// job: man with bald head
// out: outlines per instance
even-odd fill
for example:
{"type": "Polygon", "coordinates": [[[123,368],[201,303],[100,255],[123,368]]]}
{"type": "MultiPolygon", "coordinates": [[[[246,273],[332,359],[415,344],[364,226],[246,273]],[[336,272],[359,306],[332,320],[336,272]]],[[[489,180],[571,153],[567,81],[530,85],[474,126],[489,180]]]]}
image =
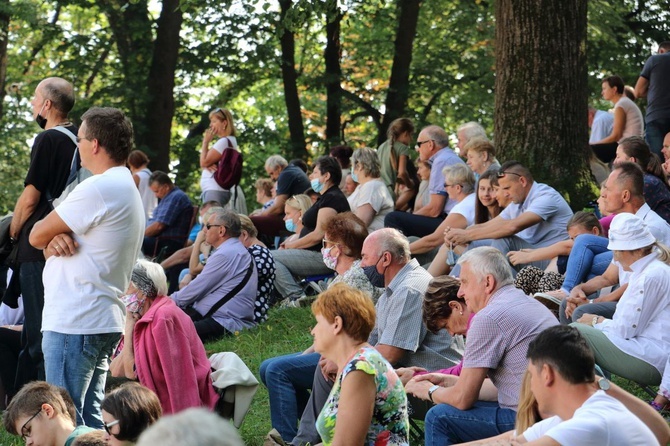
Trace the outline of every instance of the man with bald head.
{"type": "Polygon", "coordinates": [[[31,102],[34,120],[44,130],[35,137],[31,152],[29,169],[24,182],[25,188],[16,203],[10,229],[10,235],[18,244],[19,277],[25,310],[25,323],[23,327],[22,340],[23,349],[20,354],[17,374],[16,391],[25,382],[36,379],[44,380],[45,376],[41,346],[41,328],[44,291],[42,281],[42,272],[46,263],[43,252],[31,246],[27,239],[34,224],[46,216],[53,208],[51,201],[61,195],[67,183],[76,146],[76,136],[78,129],[67,119],[75,101],[73,85],[62,78],[51,77],[44,80],[38,84],[31,102]]]}

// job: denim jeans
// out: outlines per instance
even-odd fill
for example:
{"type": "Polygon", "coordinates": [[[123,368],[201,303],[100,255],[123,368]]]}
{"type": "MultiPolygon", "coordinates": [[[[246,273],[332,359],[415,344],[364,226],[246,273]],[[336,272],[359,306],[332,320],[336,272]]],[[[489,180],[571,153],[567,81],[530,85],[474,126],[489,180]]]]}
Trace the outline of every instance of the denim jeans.
{"type": "Polygon", "coordinates": [[[314,353],[303,355],[298,353],[267,359],[260,365],[260,377],[268,390],[270,402],[270,411],[272,427],[276,429],[287,443],[292,441],[297,432],[298,420],[302,414],[309,398],[309,394],[320,357],[319,353],[314,353]]]}
{"type": "Polygon", "coordinates": [[[109,359],[120,339],[122,333],[111,333],[86,335],[64,334],[46,330],[43,334],[42,348],[44,353],[46,380],[51,384],[63,387],[68,391],[74,402],[77,414],[77,425],[83,424],[96,429],[102,429],[103,425],[100,406],[105,393],[105,387],[106,377],[109,366],[109,359]]]}
{"type": "Polygon", "coordinates": [[[566,316],[565,312],[567,304],[567,299],[564,299],[561,303],[559,310],[559,317],[560,323],[566,325],[572,322],[576,322],[585,314],[590,314],[602,316],[607,319],[612,319],[618,302],[597,302],[590,304],[585,304],[577,307],[573,312],[570,319],[566,316]]]}
{"type": "Polygon", "coordinates": [[[42,350],[42,335],[41,331],[44,302],[44,290],[42,277],[45,261],[20,263],[19,276],[24,307],[25,318],[22,333],[21,345],[22,349],[19,355],[14,386],[18,390],[26,383],[35,380],[45,380],[44,361],[42,350]]]}
{"type": "Polygon", "coordinates": [[[425,423],[425,446],[442,446],[488,438],[512,430],[515,424],[516,412],[510,409],[500,408],[497,402],[491,402],[477,401],[472,408],[464,411],[447,404],[437,404],[427,412],[425,423]]]}
{"type": "Polygon", "coordinates": [[[666,118],[649,122],[646,122],[645,139],[648,144],[651,151],[659,156],[662,161],[664,157],[661,151],[663,144],[663,140],[665,136],[670,130],[670,119],[666,118]]]}
{"type": "Polygon", "coordinates": [[[592,278],[603,274],[610,264],[613,257],[613,253],[607,249],[608,239],[604,237],[587,234],[582,234],[575,238],[573,247],[569,256],[566,269],[565,278],[561,289],[568,294],[575,286],[592,278]]]}

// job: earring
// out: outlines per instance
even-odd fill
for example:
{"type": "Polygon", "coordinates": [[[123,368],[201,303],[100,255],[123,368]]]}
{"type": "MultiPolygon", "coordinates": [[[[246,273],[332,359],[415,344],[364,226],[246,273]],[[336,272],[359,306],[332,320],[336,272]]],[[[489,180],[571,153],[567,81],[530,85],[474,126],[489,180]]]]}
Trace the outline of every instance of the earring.
{"type": "Polygon", "coordinates": [[[460,311],[459,314],[462,315],[463,315],[463,311],[460,311]]]}

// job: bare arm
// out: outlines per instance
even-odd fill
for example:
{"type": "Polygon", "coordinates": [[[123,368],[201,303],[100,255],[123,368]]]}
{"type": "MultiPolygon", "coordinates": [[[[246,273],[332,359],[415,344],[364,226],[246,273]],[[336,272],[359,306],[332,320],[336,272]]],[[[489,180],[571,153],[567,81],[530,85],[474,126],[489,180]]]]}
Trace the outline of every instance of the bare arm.
{"type": "Polygon", "coordinates": [[[284,215],[284,208],[286,201],[289,197],[285,194],[281,194],[276,196],[273,204],[267,209],[259,214],[263,216],[272,215],[284,215]]]}
{"type": "MultiPolygon", "coordinates": [[[[428,390],[433,384],[437,384],[442,387],[433,392],[432,396],[433,402],[448,404],[462,410],[469,410],[478,399],[488,372],[487,368],[463,368],[461,375],[457,378],[450,375],[433,374],[419,375],[412,379],[406,386],[406,391],[422,399],[428,400],[428,390]],[[453,386],[445,387],[444,384],[450,384],[455,380],[453,386]]],[[[485,397],[491,398],[493,393],[491,388],[487,385],[485,397]]],[[[497,399],[497,390],[495,396],[497,399]]]]}
{"type": "Polygon", "coordinates": [[[33,213],[39,202],[41,194],[33,185],[28,184],[19,197],[15,206],[10,228],[9,233],[12,238],[18,238],[20,232],[24,224],[33,213]]]}
{"type": "Polygon", "coordinates": [[[649,80],[641,76],[640,76],[637,81],[636,85],[635,86],[635,94],[637,98],[646,97],[648,92],[649,80]]]}
{"type": "Polygon", "coordinates": [[[524,264],[544,260],[549,260],[561,255],[569,255],[571,251],[574,241],[572,240],[564,240],[543,248],[531,249],[523,249],[519,251],[512,251],[508,253],[508,257],[512,265],[524,264]]]}
{"type": "Polygon", "coordinates": [[[377,214],[373,207],[369,204],[365,204],[358,207],[355,211],[355,215],[358,217],[364,222],[366,226],[369,226],[377,214]]]}
{"type": "Polygon", "coordinates": [[[161,222],[156,221],[151,224],[145,229],[145,233],[144,235],[149,237],[154,236],[160,235],[166,228],[167,227],[165,224],[161,222]]]}
{"type": "Polygon", "coordinates": [[[205,233],[202,229],[201,231],[199,231],[195,241],[193,247],[189,261],[189,273],[194,277],[202,271],[203,266],[200,262],[200,258],[199,258],[201,251],[201,247],[204,242],[205,237],[205,233]]]}
{"type": "Polygon", "coordinates": [[[481,224],[474,225],[464,230],[455,229],[451,229],[446,236],[453,244],[466,244],[474,240],[487,239],[498,239],[514,235],[521,231],[542,221],[540,216],[532,212],[525,212],[515,218],[510,220],[504,219],[500,216],[481,224]]]}
{"type": "Polygon", "coordinates": [[[383,344],[376,344],[375,348],[387,361],[393,365],[398,363],[406,354],[408,351],[394,346],[383,344]]]}
{"type": "Polygon", "coordinates": [[[192,245],[180,249],[166,259],[162,263],[161,261],[161,266],[166,269],[179,264],[188,263],[193,249],[193,245],[192,245]]]}
{"type": "Polygon", "coordinates": [[[428,204],[417,211],[414,215],[418,215],[430,217],[434,218],[440,216],[444,211],[445,202],[447,197],[443,195],[435,194],[430,194],[430,200],[428,204]]]}
{"type": "Polygon", "coordinates": [[[45,249],[50,242],[58,235],[65,234],[71,234],[71,230],[58,214],[56,211],[52,211],[43,219],[39,221],[34,225],[29,237],[29,243],[37,249],[45,249]]]}
{"type": "Polygon", "coordinates": [[[324,235],[322,228],[325,223],[338,213],[332,208],[322,208],[318,210],[316,226],[312,232],[297,240],[285,243],[285,249],[295,249],[308,248],[316,244],[320,243],[324,235]]]}
{"type": "Polygon", "coordinates": [[[607,137],[593,144],[601,144],[614,143],[621,139],[626,123],[626,118],[625,113],[621,107],[615,108],[614,115],[614,119],[612,133],[607,137]]]}
{"type": "Polygon", "coordinates": [[[373,376],[360,371],[352,371],[347,374],[342,382],[336,422],[335,433],[332,444],[334,446],[360,445],[365,443],[365,439],[371,422],[376,396],[376,388],[373,376]]]}
{"type": "Polygon", "coordinates": [[[222,154],[215,150],[208,148],[213,138],[214,133],[211,129],[207,129],[205,132],[201,148],[200,161],[200,168],[207,168],[217,163],[221,159],[222,154]]]}
{"type": "Polygon", "coordinates": [[[425,236],[420,239],[415,241],[410,244],[410,250],[411,254],[419,254],[427,252],[434,248],[438,247],[444,242],[444,232],[447,227],[462,229],[467,228],[467,221],[463,215],[451,212],[432,234],[425,236]]]}

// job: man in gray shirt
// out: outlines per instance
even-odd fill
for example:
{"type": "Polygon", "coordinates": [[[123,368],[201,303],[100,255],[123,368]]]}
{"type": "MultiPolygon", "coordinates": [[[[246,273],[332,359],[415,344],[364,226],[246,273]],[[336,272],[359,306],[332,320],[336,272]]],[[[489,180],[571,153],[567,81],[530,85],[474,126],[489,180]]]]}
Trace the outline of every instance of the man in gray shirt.
{"type": "Polygon", "coordinates": [[[658,54],[651,56],[646,62],[635,87],[636,98],[647,97],[647,104],[645,120],[646,128],[645,138],[651,150],[663,159],[661,152],[664,137],[670,130],[670,84],[668,80],[670,76],[670,41],[664,41],[659,46],[658,54]]]}

